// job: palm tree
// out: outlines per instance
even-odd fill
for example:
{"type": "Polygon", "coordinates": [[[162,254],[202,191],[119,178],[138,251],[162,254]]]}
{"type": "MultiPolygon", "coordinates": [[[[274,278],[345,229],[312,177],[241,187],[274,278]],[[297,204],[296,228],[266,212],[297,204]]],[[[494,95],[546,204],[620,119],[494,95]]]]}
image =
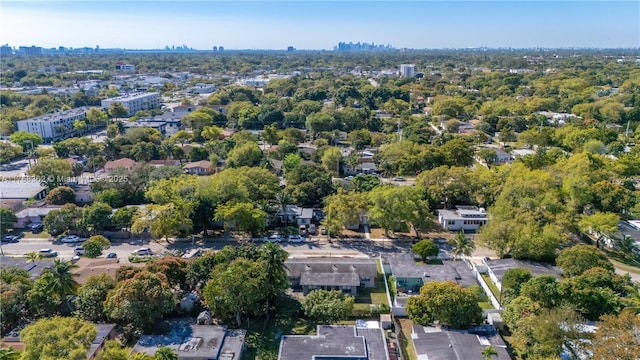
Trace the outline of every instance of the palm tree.
{"type": "Polygon", "coordinates": [[[462,229],[454,238],[449,240],[449,243],[452,247],[452,252],[455,258],[463,257],[462,255],[466,256],[470,256],[475,249],[475,245],[470,238],[466,237],[462,229]]]}
{"type": "Polygon", "coordinates": [[[139,353],[134,353],[131,357],[130,355],[130,360],[154,360],[154,357],[151,356],[146,354],[147,353],[143,353],[137,352],[139,353]]]}
{"type": "Polygon", "coordinates": [[[288,253],[281,248],[278,244],[267,242],[261,248],[261,257],[264,261],[266,278],[266,302],[265,313],[266,315],[265,326],[269,319],[269,311],[271,301],[276,299],[280,293],[289,287],[289,283],[285,263],[288,257],[288,253]]]}
{"type": "Polygon", "coordinates": [[[78,267],[70,262],[58,259],[56,259],[51,267],[46,270],[46,273],[50,274],[50,281],[47,286],[47,290],[58,295],[61,300],[65,300],[67,296],[75,293],[78,285],[74,277],[79,275],[77,274],[73,274],[71,270],[78,267]]]}
{"type": "Polygon", "coordinates": [[[16,360],[20,359],[20,353],[11,347],[7,348],[0,349],[0,359],[5,360],[16,360]]]}
{"type": "Polygon", "coordinates": [[[291,193],[289,191],[283,190],[275,195],[274,202],[281,208],[283,216],[284,223],[284,227],[286,228],[288,224],[287,223],[288,219],[287,218],[287,206],[291,204],[293,200],[291,193]]]}
{"type": "Polygon", "coordinates": [[[42,258],[42,256],[40,253],[33,251],[26,254],[27,259],[33,262],[42,258]]]}
{"type": "Polygon", "coordinates": [[[497,356],[498,354],[495,348],[491,345],[482,350],[481,354],[483,358],[483,360],[492,360],[493,356],[497,356]]]}
{"type": "Polygon", "coordinates": [[[164,346],[161,346],[156,352],[154,358],[156,360],[178,360],[178,356],[176,352],[172,349],[168,347],[164,346]]]}

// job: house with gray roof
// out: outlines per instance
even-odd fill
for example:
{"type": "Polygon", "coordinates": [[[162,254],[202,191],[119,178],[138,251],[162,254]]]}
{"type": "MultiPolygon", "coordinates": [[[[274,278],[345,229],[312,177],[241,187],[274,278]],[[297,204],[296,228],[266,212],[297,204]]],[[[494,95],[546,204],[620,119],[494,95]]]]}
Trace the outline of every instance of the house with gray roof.
{"type": "Polygon", "coordinates": [[[381,328],[360,328],[355,326],[333,325],[318,325],[317,330],[317,335],[288,335],[282,336],[279,349],[278,360],[313,360],[323,358],[327,359],[376,360],[389,360],[389,355],[385,338],[381,328]]]}
{"type": "Polygon", "coordinates": [[[491,345],[497,352],[491,359],[504,360],[511,359],[506,349],[506,344],[491,325],[482,326],[464,331],[455,331],[432,327],[426,327],[418,325],[414,325],[411,334],[414,351],[418,360],[483,360],[482,351],[491,345]]]}
{"type": "Polygon", "coordinates": [[[320,258],[298,258],[288,259],[285,263],[287,269],[287,273],[293,289],[302,290],[305,295],[314,289],[333,290],[340,290],[354,297],[357,293],[358,288],[368,288],[375,287],[375,282],[377,278],[377,260],[373,259],[337,258],[320,258]]]}
{"type": "Polygon", "coordinates": [[[479,208],[475,206],[456,206],[455,210],[442,209],[438,210],[438,221],[442,228],[446,230],[455,231],[463,230],[464,231],[474,232],[484,225],[488,222],[488,217],[484,208],[479,208]]]}
{"type": "Polygon", "coordinates": [[[191,324],[190,321],[175,321],[168,335],[142,335],[132,350],[133,352],[145,353],[151,356],[161,347],[169,347],[177,353],[179,360],[198,360],[202,359],[213,360],[240,360],[244,347],[244,343],[246,334],[246,330],[229,330],[222,326],[208,325],[199,325],[191,324]]]}
{"type": "Polygon", "coordinates": [[[44,259],[32,261],[28,260],[25,258],[12,257],[4,256],[0,256],[0,268],[9,268],[14,267],[21,268],[25,270],[29,273],[31,280],[35,280],[43,274],[45,270],[53,266],[54,261],[50,259],[44,259]]]}
{"type": "Polygon", "coordinates": [[[501,292],[502,286],[501,282],[504,275],[509,269],[520,268],[524,268],[529,270],[533,276],[546,275],[554,275],[558,280],[562,279],[562,271],[557,267],[547,264],[528,260],[506,259],[489,260],[485,259],[483,261],[487,268],[487,273],[493,282],[501,292]]]}

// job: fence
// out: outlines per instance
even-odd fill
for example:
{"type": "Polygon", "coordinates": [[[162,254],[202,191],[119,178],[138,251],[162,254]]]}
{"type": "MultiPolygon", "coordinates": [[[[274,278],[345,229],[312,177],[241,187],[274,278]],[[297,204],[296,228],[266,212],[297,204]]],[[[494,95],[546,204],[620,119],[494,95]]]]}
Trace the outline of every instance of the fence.
{"type": "Polygon", "coordinates": [[[471,264],[466,258],[465,261],[470,267],[472,272],[476,278],[476,279],[486,294],[489,300],[494,307],[499,310],[501,309],[500,303],[486,283],[480,272],[476,269],[475,265],[471,264]]]}

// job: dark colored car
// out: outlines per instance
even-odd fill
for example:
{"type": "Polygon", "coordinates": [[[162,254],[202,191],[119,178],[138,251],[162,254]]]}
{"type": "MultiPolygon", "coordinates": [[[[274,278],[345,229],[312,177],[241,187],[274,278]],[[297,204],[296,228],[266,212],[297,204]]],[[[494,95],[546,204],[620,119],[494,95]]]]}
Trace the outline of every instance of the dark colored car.
{"type": "Polygon", "coordinates": [[[117,254],[112,252],[113,253],[110,253],[105,257],[110,259],[113,258],[117,258],[117,254]]]}

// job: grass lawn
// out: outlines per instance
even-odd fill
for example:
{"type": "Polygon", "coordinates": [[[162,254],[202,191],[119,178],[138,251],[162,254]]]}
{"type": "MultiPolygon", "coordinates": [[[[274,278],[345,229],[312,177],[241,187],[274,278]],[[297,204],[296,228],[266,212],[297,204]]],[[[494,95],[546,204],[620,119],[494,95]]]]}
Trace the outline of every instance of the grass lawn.
{"type": "Polygon", "coordinates": [[[377,271],[378,273],[376,281],[376,287],[370,288],[359,289],[355,301],[356,305],[359,304],[372,304],[376,305],[381,304],[388,304],[386,295],[386,291],[383,279],[384,275],[379,261],[377,264],[377,271]]]}
{"type": "Polygon", "coordinates": [[[411,336],[413,323],[407,319],[399,319],[401,330],[398,338],[400,345],[402,353],[402,359],[409,360],[417,360],[415,352],[413,350],[413,342],[411,336]]]}
{"type": "Polygon", "coordinates": [[[478,302],[478,304],[481,308],[482,309],[494,309],[493,305],[489,302],[488,301],[484,301],[482,302],[478,302]]]}
{"type": "Polygon", "coordinates": [[[489,276],[486,274],[482,274],[482,277],[487,285],[488,285],[491,291],[496,298],[496,299],[500,299],[500,291],[496,286],[491,280],[489,276]]]}

